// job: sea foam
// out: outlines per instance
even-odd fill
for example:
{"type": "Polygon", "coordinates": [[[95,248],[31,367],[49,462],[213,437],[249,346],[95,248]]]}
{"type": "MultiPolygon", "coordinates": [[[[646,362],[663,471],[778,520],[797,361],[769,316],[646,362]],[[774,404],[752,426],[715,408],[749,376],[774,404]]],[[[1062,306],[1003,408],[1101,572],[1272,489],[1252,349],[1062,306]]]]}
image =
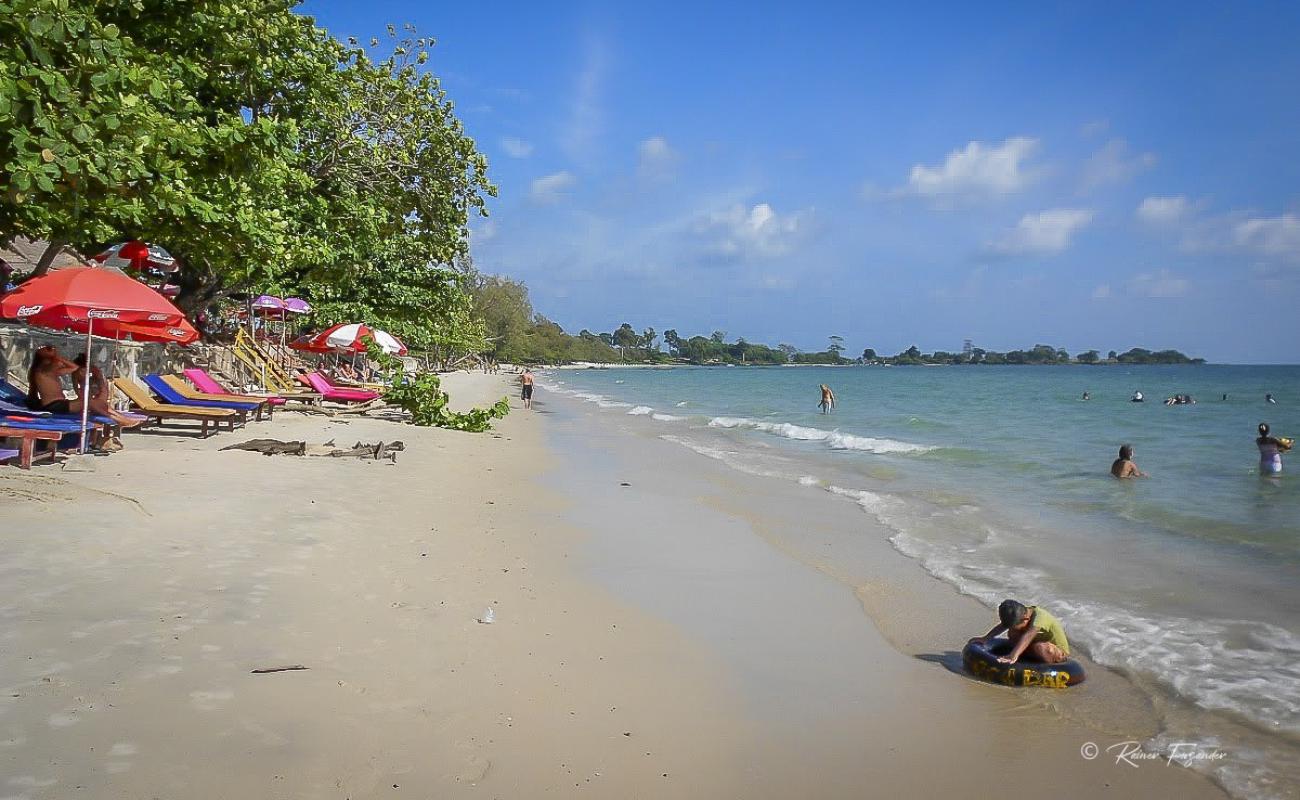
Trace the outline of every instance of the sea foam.
{"type": "Polygon", "coordinates": [[[710,427],[753,430],[792,440],[825,442],[830,449],[841,450],[851,450],[882,454],[921,453],[932,451],[934,447],[885,438],[876,438],[843,433],[837,430],[826,430],[781,422],[769,422],[740,417],[720,417],[713,417],[708,423],[710,427]]]}

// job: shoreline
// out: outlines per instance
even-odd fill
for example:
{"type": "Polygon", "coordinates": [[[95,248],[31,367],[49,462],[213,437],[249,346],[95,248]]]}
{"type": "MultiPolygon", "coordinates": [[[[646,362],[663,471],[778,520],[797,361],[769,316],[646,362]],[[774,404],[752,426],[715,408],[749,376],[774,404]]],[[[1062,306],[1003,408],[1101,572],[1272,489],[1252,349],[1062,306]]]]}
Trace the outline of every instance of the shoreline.
{"type": "Polygon", "coordinates": [[[0,564],[13,593],[0,609],[0,666],[7,678],[0,702],[0,759],[9,790],[33,798],[64,797],[77,786],[92,796],[531,796],[591,791],[607,797],[857,797],[868,787],[909,797],[994,785],[1022,766],[1029,789],[1065,797],[1179,795],[1190,798],[1223,796],[1208,780],[1187,770],[1134,769],[1079,758],[1081,727],[1022,695],[955,677],[935,662],[896,651],[864,611],[876,590],[892,596],[931,579],[911,563],[873,582],[837,575],[781,538],[792,526],[819,531],[818,546],[863,517],[850,504],[826,503],[813,493],[738,474],[672,444],[585,419],[577,402],[564,409],[543,391],[535,414],[521,411],[509,376],[457,374],[443,378],[457,408],[512,395],[513,412],[492,433],[473,435],[361,418],[346,422],[291,414],[210,440],[128,433],[126,450],[97,461],[94,473],[0,471],[7,521],[0,564]],[[407,442],[396,464],[261,455],[218,448],[254,437],[407,442]],[[288,665],[309,669],[257,676],[250,670],[288,665]]]}
{"type": "MultiPolygon", "coordinates": [[[[547,392],[544,401],[555,397],[561,431],[550,435],[567,457],[566,477],[554,479],[566,492],[588,498],[576,521],[588,528],[615,517],[622,546],[590,544],[597,552],[588,568],[609,587],[641,607],[650,608],[723,653],[750,703],[768,722],[765,764],[786,766],[764,776],[762,787],[778,786],[794,772],[820,775],[826,796],[849,796],[866,781],[889,792],[929,796],[997,783],[1009,754],[1000,743],[1025,740],[1024,725],[1035,731],[1023,745],[1026,759],[1042,765],[1041,772],[1026,767],[1023,789],[1087,798],[1112,789],[1127,797],[1175,791],[1193,797],[1226,796],[1208,777],[1190,770],[1140,774],[1080,757],[1083,741],[1118,742],[1129,736],[1145,741],[1158,733],[1156,714],[1148,698],[1118,674],[1094,664],[1084,686],[1064,693],[1009,689],[971,680],[961,670],[959,653],[934,644],[960,642],[990,626],[988,609],[935,578],[889,545],[881,528],[850,503],[827,503],[823,490],[737,471],[661,439],[659,428],[620,424],[639,417],[601,414],[587,405],[547,392]],[[953,765],[945,775],[913,775],[899,763],[938,751],[953,765]],[[597,500],[596,483],[613,478],[631,483],[608,501],[597,500]],[[721,554],[699,540],[706,531],[713,538],[732,528],[730,549],[721,554]],[[668,575],[672,593],[638,575],[668,575]],[[762,666],[767,659],[789,667],[793,674],[775,673],[762,666]],[[722,591],[694,572],[720,575],[722,591]],[[794,702],[784,695],[792,682],[802,688],[794,702]],[[629,510],[628,497],[651,496],[629,510]],[[913,782],[894,782],[898,772],[910,773],[913,782]],[[1053,774],[1065,779],[1069,787],[1053,786],[1053,774]],[[729,573],[756,571],[739,582],[729,573]],[[684,559],[701,562],[683,569],[684,559]],[[672,554],[667,560],[650,547],[672,554]],[[881,734],[893,739],[879,747],[881,734]]],[[[793,783],[783,793],[800,791],[793,783]]]]}

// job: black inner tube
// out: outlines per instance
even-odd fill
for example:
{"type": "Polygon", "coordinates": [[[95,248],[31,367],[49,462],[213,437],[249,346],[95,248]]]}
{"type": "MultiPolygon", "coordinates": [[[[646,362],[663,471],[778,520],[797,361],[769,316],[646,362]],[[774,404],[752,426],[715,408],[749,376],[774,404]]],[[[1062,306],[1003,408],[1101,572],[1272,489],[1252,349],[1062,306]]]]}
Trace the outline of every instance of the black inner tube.
{"type": "Polygon", "coordinates": [[[1000,639],[987,644],[968,643],[962,653],[964,667],[974,676],[983,680],[1010,686],[1036,686],[1048,688],[1063,688],[1083,682],[1086,677],[1082,664],[1072,658],[1060,663],[1050,664],[1022,659],[1013,664],[998,662],[998,657],[1010,652],[1012,646],[1010,640],[1000,639]]]}

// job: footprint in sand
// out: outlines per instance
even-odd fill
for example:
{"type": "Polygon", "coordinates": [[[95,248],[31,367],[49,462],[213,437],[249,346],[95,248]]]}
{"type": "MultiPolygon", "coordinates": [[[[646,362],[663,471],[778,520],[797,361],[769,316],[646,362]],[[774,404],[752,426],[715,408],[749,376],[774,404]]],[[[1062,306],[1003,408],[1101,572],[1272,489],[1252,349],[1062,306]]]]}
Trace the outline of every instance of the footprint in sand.
{"type": "Polygon", "coordinates": [[[191,704],[201,711],[214,711],[220,709],[225,703],[233,698],[235,694],[232,690],[224,689],[217,690],[199,691],[190,692],[191,704]]]}

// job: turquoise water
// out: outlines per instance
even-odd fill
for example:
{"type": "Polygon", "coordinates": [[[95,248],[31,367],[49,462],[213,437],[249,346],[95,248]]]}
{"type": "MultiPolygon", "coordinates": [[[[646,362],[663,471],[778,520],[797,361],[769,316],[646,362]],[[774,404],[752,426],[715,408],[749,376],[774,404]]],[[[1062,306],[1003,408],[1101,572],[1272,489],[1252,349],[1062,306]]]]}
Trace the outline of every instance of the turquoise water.
{"type": "Polygon", "coordinates": [[[1247,794],[1284,794],[1300,783],[1300,484],[1300,450],[1279,477],[1260,477],[1254,439],[1259,422],[1269,422],[1275,435],[1300,437],[1300,367],[1206,366],[1128,367],[693,368],[557,371],[544,377],[542,388],[587,402],[738,470],[789,479],[825,491],[829,501],[852,501],[887,528],[891,543],[939,578],[991,604],[1008,595],[1045,604],[1065,620],[1072,641],[1095,660],[1122,669],[1170,704],[1169,735],[1235,743],[1239,752],[1218,777],[1247,794]],[[1152,477],[1121,483],[1107,473],[1123,443],[1134,445],[1136,463],[1152,477]],[[824,416],[817,407],[822,382],[834,388],[839,408],[824,416]],[[1164,406],[1165,396],[1190,393],[1196,405],[1164,406]],[[1148,402],[1128,402],[1137,389],[1148,402]]]}

